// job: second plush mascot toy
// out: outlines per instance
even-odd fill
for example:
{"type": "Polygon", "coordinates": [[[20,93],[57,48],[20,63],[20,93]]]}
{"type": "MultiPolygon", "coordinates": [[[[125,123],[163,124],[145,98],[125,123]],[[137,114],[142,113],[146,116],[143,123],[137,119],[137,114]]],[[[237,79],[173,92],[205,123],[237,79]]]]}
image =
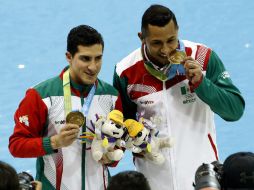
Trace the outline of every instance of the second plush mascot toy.
{"type": "Polygon", "coordinates": [[[130,150],[134,153],[143,154],[145,158],[146,158],[155,164],[156,164],[160,165],[164,163],[165,159],[165,158],[161,152],[160,149],[167,147],[172,147],[173,143],[173,139],[169,137],[165,137],[163,138],[156,136],[156,134],[155,129],[149,129],[145,127],[142,123],[132,119],[127,119],[124,123],[124,124],[128,131],[128,135],[130,136],[129,140],[127,140],[126,144],[126,148],[130,150]]]}

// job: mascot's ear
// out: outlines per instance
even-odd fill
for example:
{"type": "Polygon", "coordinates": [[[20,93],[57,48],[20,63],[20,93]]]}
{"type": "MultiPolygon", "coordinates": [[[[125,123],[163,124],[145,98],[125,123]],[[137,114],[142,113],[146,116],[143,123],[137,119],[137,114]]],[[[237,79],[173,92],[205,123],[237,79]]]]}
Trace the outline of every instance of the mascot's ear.
{"type": "Polygon", "coordinates": [[[96,128],[100,128],[104,125],[105,121],[106,120],[102,117],[98,117],[100,118],[95,122],[95,126],[96,128]]]}

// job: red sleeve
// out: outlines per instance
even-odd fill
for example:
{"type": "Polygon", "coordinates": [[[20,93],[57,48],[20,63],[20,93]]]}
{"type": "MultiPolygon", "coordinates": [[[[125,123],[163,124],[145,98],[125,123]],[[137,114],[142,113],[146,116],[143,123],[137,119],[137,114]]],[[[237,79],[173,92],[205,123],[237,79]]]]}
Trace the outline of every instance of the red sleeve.
{"type": "Polygon", "coordinates": [[[42,136],[44,127],[46,123],[48,110],[45,104],[38,93],[35,89],[29,89],[26,94],[25,98],[21,102],[14,116],[15,126],[13,134],[9,137],[9,149],[11,153],[14,157],[37,157],[42,156],[46,154],[46,152],[43,147],[43,138],[42,136]]]}
{"type": "Polygon", "coordinates": [[[119,110],[119,111],[123,112],[122,104],[121,97],[122,96],[118,95],[115,105],[115,109],[119,110]]]}

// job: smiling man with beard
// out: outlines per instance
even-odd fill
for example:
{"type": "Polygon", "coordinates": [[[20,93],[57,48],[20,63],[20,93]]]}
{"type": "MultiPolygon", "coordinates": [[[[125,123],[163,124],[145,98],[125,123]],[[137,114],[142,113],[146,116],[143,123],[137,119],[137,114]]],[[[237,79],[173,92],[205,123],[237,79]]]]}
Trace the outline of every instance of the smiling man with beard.
{"type": "Polygon", "coordinates": [[[211,49],[202,44],[180,39],[178,35],[179,29],[176,18],[173,12],[165,6],[159,5],[152,5],[143,13],[141,31],[138,35],[142,43],[141,47],[132,52],[126,57],[116,64],[114,79],[114,85],[119,91],[123,106],[123,113],[125,118],[137,119],[141,116],[145,120],[149,120],[155,123],[160,137],[171,136],[176,140],[173,148],[161,150],[166,160],[163,165],[155,165],[143,158],[139,157],[135,157],[135,165],[138,171],[142,172],[148,179],[152,190],[191,190],[196,168],[204,162],[210,162],[218,159],[218,151],[216,143],[216,137],[214,119],[214,112],[227,121],[236,121],[242,116],[245,104],[240,92],[233,84],[231,79],[222,62],[215,52],[211,49]]]}

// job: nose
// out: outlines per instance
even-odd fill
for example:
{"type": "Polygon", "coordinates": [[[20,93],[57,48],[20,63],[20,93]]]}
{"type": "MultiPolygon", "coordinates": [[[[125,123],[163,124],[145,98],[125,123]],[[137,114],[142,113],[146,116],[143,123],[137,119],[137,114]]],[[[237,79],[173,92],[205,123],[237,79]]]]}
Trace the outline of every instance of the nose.
{"type": "Polygon", "coordinates": [[[88,66],[88,70],[93,73],[97,71],[96,61],[95,63],[95,61],[91,61],[91,62],[88,66]]]}

